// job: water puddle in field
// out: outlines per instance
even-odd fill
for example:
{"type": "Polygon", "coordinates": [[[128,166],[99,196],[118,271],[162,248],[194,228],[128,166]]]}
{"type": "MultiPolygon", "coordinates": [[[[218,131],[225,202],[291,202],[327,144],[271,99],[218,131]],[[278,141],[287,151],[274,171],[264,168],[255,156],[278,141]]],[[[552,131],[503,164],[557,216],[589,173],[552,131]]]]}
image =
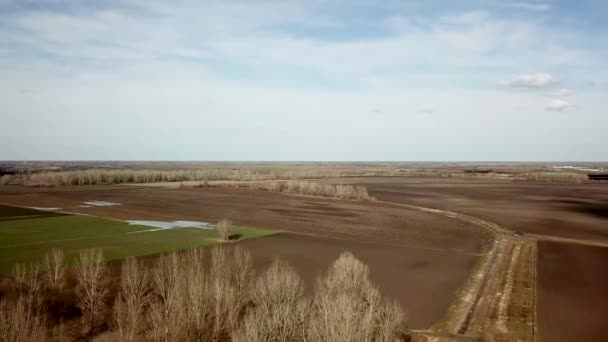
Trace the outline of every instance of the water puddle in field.
{"type": "Polygon", "coordinates": [[[122,205],[119,203],[117,203],[105,201],[94,200],[92,201],[88,201],[82,202],[85,204],[91,206],[111,206],[122,205]]]}
{"type": "Polygon", "coordinates": [[[57,211],[63,209],[61,208],[57,208],[37,207],[29,207],[27,208],[43,211],[57,211]]]}
{"type": "Polygon", "coordinates": [[[212,225],[206,222],[192,221],[160,221],[138,220],[128,220],[129,225],[137,225],[158,228],[156,229],[132,232],[133,233],[137,233],[154,231],[181,228],[192,228],[209,229],[213,229],[215,225],[212,225]]]}

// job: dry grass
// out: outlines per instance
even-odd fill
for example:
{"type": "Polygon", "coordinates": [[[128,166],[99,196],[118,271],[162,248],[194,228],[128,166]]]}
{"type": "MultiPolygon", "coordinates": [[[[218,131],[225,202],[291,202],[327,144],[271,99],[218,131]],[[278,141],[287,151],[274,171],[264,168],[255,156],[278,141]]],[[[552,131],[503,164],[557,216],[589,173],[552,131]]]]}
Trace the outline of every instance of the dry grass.
{"type": "Polygon", "coordinates": [[[507,331],[499,329],[495,327],[491,327],[485,332],[481,338],[481,342],[516,342],[520,340],[511,333],[507,331]]]}

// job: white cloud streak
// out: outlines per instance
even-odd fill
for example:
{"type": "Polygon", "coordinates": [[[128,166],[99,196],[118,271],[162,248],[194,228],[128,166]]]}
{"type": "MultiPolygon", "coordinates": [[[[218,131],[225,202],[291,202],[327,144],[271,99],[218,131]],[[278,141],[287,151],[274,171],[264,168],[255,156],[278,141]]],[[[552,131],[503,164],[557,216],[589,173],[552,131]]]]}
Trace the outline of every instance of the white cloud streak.
{"type": "Polygon", "coordinates": [[[553,99],[546,104],[545,109],[549,111],[558,111],[560,112],[568,110],[576,109],[578,107],[577,106],[566,101],[561,99],[553,99]]]}
{"type": "Polygon", "coordinates": [[[425,114],[432,114],[436,112],[437,110],[437,108],[433,107],[424,107],[420,109],[419,108],[419,112],[425,114]]]}
{"type": "Polygon", "coordinates": [[[545,73],[538,73],[534,74],[529,74],[520,76],[514,79],[505,81],[501,81],[500,83],[509,87],[515,88],[532,89],[539,89],[551,87],[559,84],[559,80],[558,80],[553,76],[549,74],[545,73]]]}
{"type": "Polygon", "coordinates": [[[547,94],[547,96],[554,97],[568,97],[573,95],[574,94],[572,90],[567,88],[562,88],[558,90],[551,93],[547,94]]]}
{"type": "Polygon", "coordinates": [[[518,9],[533,11],[547,11],[551,9],[552,5],[548,3],[541,3],[521,2],[505,2],[498,5],[502,7],[518,9]]]}

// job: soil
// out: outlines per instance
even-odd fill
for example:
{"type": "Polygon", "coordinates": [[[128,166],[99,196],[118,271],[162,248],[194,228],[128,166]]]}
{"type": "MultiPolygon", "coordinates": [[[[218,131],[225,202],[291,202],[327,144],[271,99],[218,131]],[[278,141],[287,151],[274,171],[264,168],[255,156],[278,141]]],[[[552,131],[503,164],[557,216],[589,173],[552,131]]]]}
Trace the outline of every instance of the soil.
{"type": "Polygon", "coordinates": [[[68,211],[126,220],[182,220],[215,222],[222,218],[229,218],[236,224],[278,229],[286,233],[239,243],[252,251],[258,271],[264,269],[274,257],[284,258],[293,264],[311,290],[317,277],[344,251],[350,251],[370,266],[372,278],[384,294],[400,302],[409,313],[411,328],[427,328],[442,318],[455,296],[466,281],[480,256],[486,250],[489,233],[483,229],[462,221],[435,214],[381,203],[348,201],[289,195],[250,189],[228,188],[191,188],[171,189],[119,186],[98,188],[79,188],[75,191],[44,189],[29,193],[21,188],[19,194],[0,195],[0,202],[13,205],[39,207],[53,206],[68,211]],[[121,203],[114,206],[80,207],[84,202],[94,200],[121,203]]]}
{"type": "Polygon", "coordinates": [[[498,224],[511,230],[550,236],[596,241],[608,242],[607,220],[608,216],[608,183],[568,184],[515,182],[511,181],[461,180],[387,178],[383,179],[368,179],[348,180],[351,182],[367,186],[370,194],[384,201],[411,204],[453,211],[472,215],[498,224]]]}
{"type": "Polygon", "coordinates": [[[549,241],[538,241],[538,248],[538,341],[608,341],[608,326],[605,321],[608,314],[608,275],[606,271],[608,267],[608,248],[602,247],[567,244],[549,241]]]}
{"type": "Polygon", "coordinates": [[[223,218],[230,218],[234,224],[276,229],[306,235],[400,246],[404,246],[458,253],[478,254],[484,251],[484,237],[489,238],[484,230],[463,222],[431,213],[426,213],[401,207],[371,202],[361,202],[289,195],[258,190],[239,188],[193,188],[177,189],[117,187],[113,189],[70,191],[52,191],[14,195],[0,195],[0,204],[37,207],[58,207],[65,211],[81,213],[124,220],[149,220],[170,221],[179,220],[215,222],[223,218]],[[85,201],[95,200],[116,203],[121,205],[92,207],[81,207],[85,201]]]}
{"type": "Polygon", "coordinates": [[[408,311],[410,327],[415,329],[428,328],[442,317],[454,298],[455,292],[464,284],[478,258],[470,255],[455,254],[448,257],[440,251],[423,251],[413,248],[390,246],[379,246],[367,243],[294,235],[287,232],[273,236],[245,241],[241,245],[250,250],[258,270],[266,268],[275,257],[283,258],[293,265],[304,280],[308,291],[313,291],[317,277],[323,274],[342,251],[349,251],[369,266],[372,281],[379,286],[382,294],[400,303],[408,311]]]}
{"type": "MultiPolygon", "coordinates": [[[[289,195],[251,189],[227,188],[181,188],[167,189],[125,185],[114,186],[48,188],[33,189],[14,187],[0,195],[0,203],[37,207],[61,207],[68,211],[121,219],[217,221],[222,218],[230,218],[237,224],[279,229],[285,232],[271,237],[239,243],[252,251],[257,270],[262,270],[277,256],[284,258],[294,265],[305,280],[310,291],[314,285],[314,280],[343,250],[349,250],[370,265],[372,277],[385,294],[397,300],[408,309],[412,328],[427,328],[441,319],[482,254],[487,251],[490,233],[457,219],[383,203],[346,201],[289,195]],[[89,200],[116,202],[121,206],[83,208],[78,206],[89,200]]],[[[539,341],[606,341],[608,337],[604,317],[608,316],[608,277],[602,271],[608,268],[608,248],[587,246],[583,244],[608,244],[608,183],[576,184],[531,183],[495,180],[400,178],[349,178],[325,182],[344,182],[366,186],[371,194],[381,201],[414,205],[462,213],[498,224],[507,229],[522,232],[525,238],[538,240],[537,275],[536,285],[537,337],[539,341]],[[558,238],[577,244],[557,243],[558,238]]],[[[519,303],[534,296],[517,297],[519,292],[514,289],[503,311],[517,317],[519,303]]],[[[532,281],[522,277],[525,290],[532,281]]]]}

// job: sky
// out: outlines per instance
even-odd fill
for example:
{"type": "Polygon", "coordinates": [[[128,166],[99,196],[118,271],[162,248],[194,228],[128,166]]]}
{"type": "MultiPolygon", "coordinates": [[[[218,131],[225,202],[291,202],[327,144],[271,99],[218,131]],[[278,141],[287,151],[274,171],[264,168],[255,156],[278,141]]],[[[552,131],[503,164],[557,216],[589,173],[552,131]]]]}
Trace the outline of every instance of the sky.
{"type": "Polygon", "coordinates": [[[0,160],[219,160],[408,161],[608,161],[608,0],[506,1],[368,1],[364,0],[310,1],[255,1],[125,0],[91,1],[69,0],[0,0],[0,160]]]}

